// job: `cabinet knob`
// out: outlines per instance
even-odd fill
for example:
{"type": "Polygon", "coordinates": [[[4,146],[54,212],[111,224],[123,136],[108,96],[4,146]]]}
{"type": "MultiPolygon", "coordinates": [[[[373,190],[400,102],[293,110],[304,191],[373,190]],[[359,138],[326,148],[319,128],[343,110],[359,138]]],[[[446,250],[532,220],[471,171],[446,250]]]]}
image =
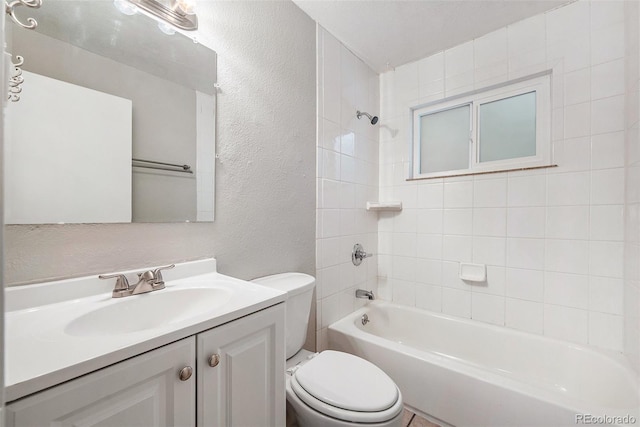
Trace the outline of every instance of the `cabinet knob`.
{"type": "Polygon", "coordinates": [[[217,354],[213,354],[209,359],[209,364],[211,367],[215,367],[219,364],[220,360],[220,356],[217,354]]]}
{"type": "Polygon", "coordinates": [[[192,377],[193,371],[192,367],[188,366],[187,366],[180,370],[179,375],[179,379],[182,381],[186,381],[192,377]]]}

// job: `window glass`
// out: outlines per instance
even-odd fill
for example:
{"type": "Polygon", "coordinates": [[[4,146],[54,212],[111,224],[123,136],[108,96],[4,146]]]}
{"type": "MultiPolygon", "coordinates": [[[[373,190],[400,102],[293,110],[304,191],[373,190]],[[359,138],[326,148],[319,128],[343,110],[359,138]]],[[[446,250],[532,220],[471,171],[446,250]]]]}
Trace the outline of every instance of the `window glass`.
{"type": "Polygon", "coordinates": [[[465,169],[469,169],[470,121],[470,105],[468,104],[446,110],[427,114],[420,117],[420,173],[429,173],[465,169]]]}
{"type": "Polygon", "coordinates": [[[526,157],[536,156],[536,92],[527,93],[482,104],[479,107],[479,162],[485,162],[526,157]]]}

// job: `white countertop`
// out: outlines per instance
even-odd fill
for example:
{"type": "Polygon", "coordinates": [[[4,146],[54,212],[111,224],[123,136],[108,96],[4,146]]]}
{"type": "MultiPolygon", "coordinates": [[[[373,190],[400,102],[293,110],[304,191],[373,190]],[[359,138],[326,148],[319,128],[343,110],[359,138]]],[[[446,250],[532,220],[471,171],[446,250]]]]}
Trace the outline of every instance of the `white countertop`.
{"type": "MultiPolygon", "coordinates": [[[[110,296],[115,280],[101,281],[94,276],[6,289],[5,346],[5,400],[9,402],[156,348],[285,301],[286,293],[217,273],[215,259],[177,264],[175,269],[163,272],[167,288],[147,294],[114,299],[110,296]],[[187,315],[156,327],[135,332],[81,336],[68,334],[65,330],[74,319],[108,305],[163,292],[168,293],[187,288],[217,288],[230,295],[229,301],[194,315],[187,315]]],[[[136,322],[136,316],[128,318],[114,318],[113,322],[136,322]]]]}

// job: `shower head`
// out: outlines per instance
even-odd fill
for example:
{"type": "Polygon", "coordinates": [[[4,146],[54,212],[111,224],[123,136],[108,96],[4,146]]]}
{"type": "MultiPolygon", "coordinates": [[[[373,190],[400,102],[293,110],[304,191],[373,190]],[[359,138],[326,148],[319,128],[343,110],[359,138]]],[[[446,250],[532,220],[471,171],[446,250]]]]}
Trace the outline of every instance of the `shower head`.
{"type": "Polygon", "coordinates": [[[369,118],[371,124],[374,125],[378,122],[379,118],[376,116],[372,116],[369,114],[365,112],[357,111],[357,118],[360,119],[363,115],[369,118]]]}

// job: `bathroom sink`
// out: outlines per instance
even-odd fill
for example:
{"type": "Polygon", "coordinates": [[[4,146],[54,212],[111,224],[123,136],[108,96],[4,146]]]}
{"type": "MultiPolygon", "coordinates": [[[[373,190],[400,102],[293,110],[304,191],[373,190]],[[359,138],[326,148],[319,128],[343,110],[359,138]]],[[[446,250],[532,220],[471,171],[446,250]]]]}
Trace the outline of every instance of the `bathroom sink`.
{"type": "Polygon", "coordinates": [[[144,294],[111,300],[105,305],[83,314],[69,322],[64,329],[65,333],[72,336],[95,336],[132,333],[156,328],[187,319],[209,312],[231,300],[232,293],[229,289],[221,288],[186,288],[184,289],[167,289],[144,294]]]}

